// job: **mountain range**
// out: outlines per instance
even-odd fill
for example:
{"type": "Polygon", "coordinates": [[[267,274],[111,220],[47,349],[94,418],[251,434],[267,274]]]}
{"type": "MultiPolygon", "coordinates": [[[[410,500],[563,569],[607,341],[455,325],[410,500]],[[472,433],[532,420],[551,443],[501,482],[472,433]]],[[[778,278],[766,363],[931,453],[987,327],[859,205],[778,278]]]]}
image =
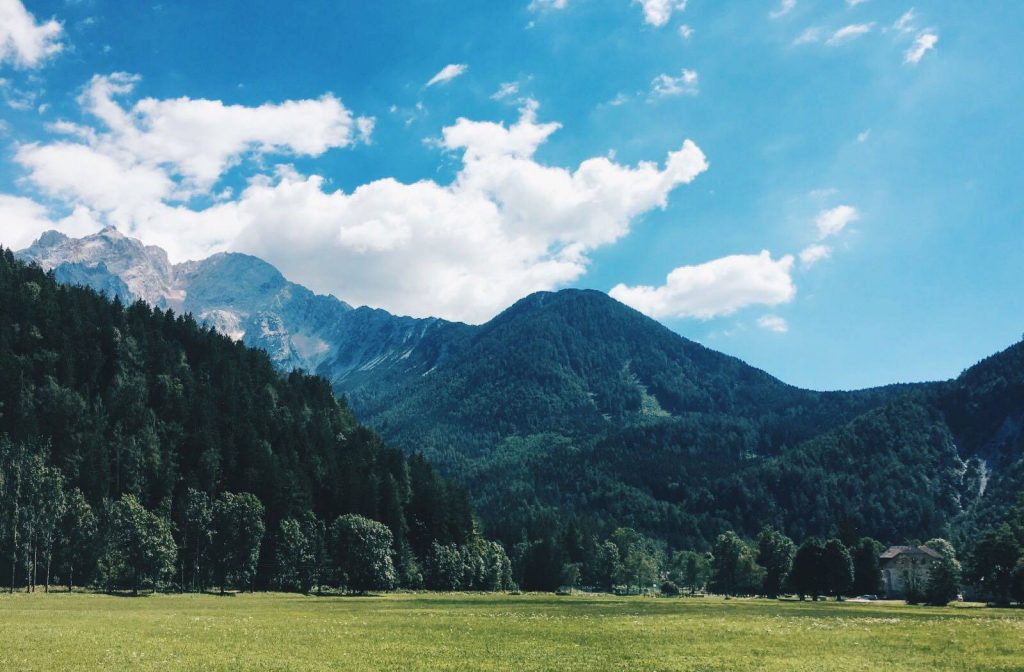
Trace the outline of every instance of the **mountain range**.
{"type": "Polygon", "coordinates": [[[1015,499],[1024,481],[1024,344],[1017,344],[949,381],[844,392],[819,392],[795,388],[749,365],[686,339],[602,293],[575,289],[527,296],[482,326],[405,317],[320,295],[286,280],[274,267],[255,257],[230,253],[173,266],[161,250],[109,229],[77,240],[50,231],[18,255],[52,271],[59,281],[88,286],[127,302],[137,300],[187,313],[247,345],[263,348],[281,370],[300,368],[327,378],[337,395],[345,396],[359,418],[408,452],[420,452],[469,489],[486,524],[509,545],[568,523],[596,529],[628,524],[677,546],[705,547],[723,528],[752,533],[767,523],[794,534],[869,534],[894,542],[914,537],[970,535],[982,518],[1015,499]]]}

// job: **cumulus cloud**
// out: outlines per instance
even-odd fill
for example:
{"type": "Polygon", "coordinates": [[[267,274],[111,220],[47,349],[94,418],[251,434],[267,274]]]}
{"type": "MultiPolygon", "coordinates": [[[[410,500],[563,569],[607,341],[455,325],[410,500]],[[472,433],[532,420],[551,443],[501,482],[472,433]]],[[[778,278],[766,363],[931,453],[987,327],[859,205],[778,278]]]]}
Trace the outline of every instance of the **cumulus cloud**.
{"type": "Polygon", "coordinates": [[[28,246],[44,232],[57,227],[69,235],[78,236],[85,235],[94,231],[99,227],[88,208],[78,207],[70,215],[55,222],[45,206],[29,198],[4,194],[0,194],[0,244],[14,250],[18,250],[28,246]]]}
{"type": "Polygon", "coordinates": [[[16,151],[16,160],[30,170],[29,178],[47,192],[76,193],[93,206],[108,209],[127,198],[131,200],[174,198],[184,199],[210,190],[224,172],[246,157],[274,154],[316,157],[329,150],[368,140],[373,128],[372,118],[355,118],[340,101],[329,93],[318,99],[267,103],[254,107],[225,104],[218,100],[181,98],[162,100],[145,98],[126,109],[117,99],[132,92],[139,78],[122,72],[107,76],[94,76],[78,100],[85,111],[100,120],[106,129],[97,129],[64,122],[53,125],[52,130],[73,135],[77,141],[23,146],[16,151]]]}
{"type": "Polygon", "coordinates": [[[831,247],[821,244],[812,244],[803,249],[799,254],[801,265],[805,268],[809,268],[818,262],[827,258],[831,255],[831,247]]]}
{"type": "Polygon", "coordinates": [[[819,239],[824,239],[835,235],[839,233],[849,224],[859,219],[859,211],[854,207],[847,205],[839,205],[839,206],[826,210],[821,211],[817,216],[815,222],[819,235],[819,239]]]}
{"type": "Polygon", "coordinates": [[[468,68],[467,64],[449,64],[444,67],[429,80],[425,85],[428,87],[449,82],[465,73],[468,68]]]}
{"type": "Polygon", "coordinates": [[[611,296],[654,318],[691,317],[706,319],[731,314],[745,307],[756,305],[774,306],[791,301],[797,292],[791,276],[794,259],[790,254],[774,260],[767,250],[755,255],[732,255],[697,265],[678,267],[669,273],[664,284],[659,286],[637,286],[617,285],[609,292],[611,296]]]}
{"type": "MultiPolygon", "coordinates": [[[[244,251],[266,259],[295,281],[353,302],[418,316],[434,315],[474,322],[484,321],[527,292],[554,288],[576,280],[586,271],[591,251],[622,238],[642,214],[667,205],[669,194],[679,185],[689,183],[709,167],[701,150],[689,139],[659,163],[620,164],[608,157],[589,158],[573,168],[543,165],[533,155],[560,126],[537,120],[537,104],[529,100],[513,125],[461,118],[443,130],[437,146],[461,159],[461,166],[451,184],[425,180],[408,184],[387,177],[360,186],[350,192],[331,188],[323,176],[301,174],[287,165],[251,177],[242,192],[200,209],[176,197],[184,179],[176,161],[140,160],[136,136],[119,144],[109,131],[64,124],[58,129],[78,140],[20,146],[16,158],[27,171],[28,180],[48,196],[95,215],[92,225],[109,224],[168,250],[173,261],[203,257],[218,251],[244,251]]],[[[61,222],[46,223],[44,210],[20,202],[20,232],[62,227],[61,222]]],[[[117,104],[96,114],[114,127],[124,109],[117,104]]],[[[19,233],[21,245],[31,233],[19,233]]]]}
{"type": "Polygon", "coordinates": [[[122,210],[132,212],[137,208],[171,197],[176,187],[174,181],[158,166],[125,161],[88,145],[66,142],[56,142],[49,144],[32,144],[19,146],[15,154],[15,160],[29,171],[29,179],[48,195],[82,203],[90,207],[106,211],[122,210]]]}
{"type": "Polygon", "coordinates": [[[28,12],[20,0],[0,0],[0,64],[7,62],[21,68],[37,68],[49,57],[59,52],[64,47],[60,41],[63,30],[61,24],[54,19],[38,24],[32,14],[28,12]]]}
{"type": "Polygon", "coordinates": [[[690,25],[686,24],[679,25],[678,31],[679,35],[685,40],[689,40],[693,35],[695,31],[690,25]]]}
{"type": "Polygon", "coordinates": [[[824,42],[828,46],[837,46],[848,42],[870,32],[874,28],[874,23],[863,23],[859,24],[851,24],[838,29],[824,42]]]}
{"type": "Polygon", "coordinates": [[[775,333],[784,333],[788,332],[789,328],[788,322],[783,318],[777,315],[768,314],[761,317],[757,320],[757,325],[763,329],[775,333]]]}
{"type": "Polygon", "coordinates": [[[927,32],[922,32],[917,35],[913,44],[905,53],[904,58],[904,62],[908,64],[915,64],[919,63],[926,53],[934,48],[939,39],[935,33],[927,32]]]}
{"type": "Polygon", "coordinates": [[[687,0],[632,0],[633,4],[638,4],[642,6],[643,13],[645,22],[656,27],[664,26],[668,23],[672,15],[675,10],[682,11],[686,8],[687,0]]]}
{"type": "Polygon", "coordinates": [[[675,96],[684,94],[695,95],[699,92],[699,77],[696,71],[684,68],[678,76],[673,76],[666,74],[659,75],[652,80],[651,87],[651,95],[658,98],[675,96]]]}
{"type": "Polygon", "coordinates": [[[796,6],[796,0],[781,0],[779,6],[769,14],[770,18],[777,19],[789,14],[796,6]]]}

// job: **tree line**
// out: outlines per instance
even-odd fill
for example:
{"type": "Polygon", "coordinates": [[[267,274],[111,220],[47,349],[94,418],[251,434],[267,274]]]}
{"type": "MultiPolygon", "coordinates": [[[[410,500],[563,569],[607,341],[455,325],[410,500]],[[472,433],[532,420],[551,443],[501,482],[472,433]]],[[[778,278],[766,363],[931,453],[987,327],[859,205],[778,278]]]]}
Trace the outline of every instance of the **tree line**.
{"type": "MultiPolygon", "coordinates": [[[[887,545],[873,538],[808,537],[799,544],[775,528],[766,527],[752,540],[729,530],[717,536],[709,551],[687,550],[670,551],[664,543],[630,528],[617,528],[606,538],[585,533],[577,522],[571,522],[556,534],[518,543],[512,549],[513,571],[518,584],[528,590],[580,589],[634,593],[649,592],[671,595],[706,593],[775,598],[785,594],[813,600],[865,595],[878,596],[884,591],[881,556],[887,545]]],[[[997,605],[1024,604],[1024,497],[1008,512],[1005,521],[979,535],[973,542],[962,547],[960,556],[951,541],[937,537],[922,543],[938,556],[924,571],[918,565],[896,569],[907,602],[944,605],[958,598],[963,591],[997,605]]]]}
{"type": "Polygon", "coordinates": [[[268,531],[265,506],[254,494],[223,492],[214,497],[192,488],[186,492],[183,508],[176,517],[167,508],[147,509],[133,493],[92,506],[79,488],[70,487],[59,470],[47,464],[46,447],[15,442],[5,437],[0,438],[0,552],[9,561],[8,590],[34,591],[41,584],[46,592],[58,581],[68,588],[85,585],[108,591],[129,590],[136,594],[144,590],[253,590],[264,557],[269,589],[320,593],[325,589],[353,592],[384,591],[400,587],[445,590],[507,590],[513,588],[511,564],[502,547],[473,533],[462,543],[432,542],[421,558],[403,551],[388,525],[351,512],[325,522],[308,509],[301,516],[284,518],[268,531]]]}

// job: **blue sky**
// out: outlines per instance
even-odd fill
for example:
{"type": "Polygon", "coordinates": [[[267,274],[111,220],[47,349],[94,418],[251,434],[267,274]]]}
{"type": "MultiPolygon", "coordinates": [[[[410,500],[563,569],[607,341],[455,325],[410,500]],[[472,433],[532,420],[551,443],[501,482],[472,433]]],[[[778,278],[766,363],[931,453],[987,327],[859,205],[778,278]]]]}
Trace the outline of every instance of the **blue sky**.
{"type": "Polygon", "coordinates": [[[1020,339],[1024,328],[1024,191],[1021,187],[1024,4],[1009,2],[795,0],[763,2],[585,0],[380,2],[25,2],[0,0],[0,69],[4,152],[0,170],[0,242],[20,248],[46,227],[81,235],[110,224],[168,250],[176,261],[230,249],[258,254],[317,291],[403,313],[481,322],[528,291],[574,286],[606,290],[688,337],[743,359],[797,385],[828,389],[943,378],[1020,339]]]}

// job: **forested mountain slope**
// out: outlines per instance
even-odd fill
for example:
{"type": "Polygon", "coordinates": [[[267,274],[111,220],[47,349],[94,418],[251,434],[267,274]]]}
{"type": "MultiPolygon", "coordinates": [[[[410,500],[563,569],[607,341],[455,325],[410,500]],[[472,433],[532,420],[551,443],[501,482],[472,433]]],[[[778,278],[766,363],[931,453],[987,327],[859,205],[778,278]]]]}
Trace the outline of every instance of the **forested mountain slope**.
{"type": "Polygon", "coordinates": [[[599,291],[566,290],[530,295],[464,337],[444,364],[428,375],[412,378],[403,386],[369,400],[362,389],[346,390],[361,416],[398,439],[412,432],[429,453],[456,441],[462,453],[471,456],[494,449],[495,438],[553,431],[574,436],[602,434],[610,428],[691,414],[720,415],[758,421],[765,430],[748,449],[763,455],[832,427],[894,397],[898,387],[854,392],[814,392],[792,387],[751,366],[686,339],[599,291]]]}
{"type": "MultiPolygon", "coordinates": [[[[955,381],[846,392],[815,392],[792,387],[744,363],[686,339],[602,293],[575,289],[529,295],[483,326],[408,318],[315,295],[286,281],[265,262],[242,255],[221,255],[173,268],[187,294],[179,300],[207,317],[221,313],[273,315],[284,328],[277,335],[294,353],[313,342],[302,334],[317,333],[315,368],[350,405],[360,419],[407,452],[421,451],[445,473],[470,489],[487,526],[509,543],[555,535],[569,524],[603,533],[620,524],[633,526],[676,546],[704,547],[724,528],[754,534],[763,524],[776,524],[796,537],[845,531],[896,542],[915,537],[970,535],[977,519],[1005,506],[1024,479],[1021,438],[1024,415],[1022,346],[1015,346],[971,368],[955,381]],[[334,302],[343,307],[327,312],[291,309],[334,302]]],[[[131,270],[162,256],[109,230],[83,241],[47,237],[24,254],[58,270],[58,277],[114,293],[148,275],[131,270]]],[[[246,331],[243,341],[278,352],[246,331]]],[[[276,356],[274,362],[286,370],[293,360],[276,356]]]]}
{"type": "Polygon", "coordinates": [[[427,462],[385,445],[376,433],[358,424],[344,402],[334,396],[327,381],[299,372],[281,373],[262,350],[249,348],[187,317],[137,302],[128,307],[86,288],[58,284],[51,275],[15,259],[9,251],[0,250],[0,433],[17,442],[49,442],[49,461],[61,469],[69,487],[78,487],[94,505],[125,493],[135,494],[148,508],[160,508],[178,522],[188,487],[209,493],[250,492],[266,505],[268,530],[281,519],[311,511],[326,521],[353,512],[386,523],[393,531],[398,545],[425,553],[432,541],[463,542],[473,531],[472,511],[465,493],[437,476],[427,462]]]}
{"type": "Polygon", "coordinates": [[[506,541],[546,535],[568,516],[587,528],[606,529],[618,524],[632,525],[676,546],[706,546],[721,530],[736,529],[751,535],[770,523],[798,538],[814,534],[870,535],[893,542],[938,534],[962,537],[971,534],[980,511],[1012,503],[1023,482],[1021,435],[1024,417],[1022,344],[967,370],[955,381],[848,392],[814,392],[791,387],[750,366],[687,340],[599,292],[566,290],[530,296],[473,332],[443,367],[375,399],[352,395],[361,417],[400,444],[413,440],[446,471],[470,487],[485,518],[506,541]]]}

